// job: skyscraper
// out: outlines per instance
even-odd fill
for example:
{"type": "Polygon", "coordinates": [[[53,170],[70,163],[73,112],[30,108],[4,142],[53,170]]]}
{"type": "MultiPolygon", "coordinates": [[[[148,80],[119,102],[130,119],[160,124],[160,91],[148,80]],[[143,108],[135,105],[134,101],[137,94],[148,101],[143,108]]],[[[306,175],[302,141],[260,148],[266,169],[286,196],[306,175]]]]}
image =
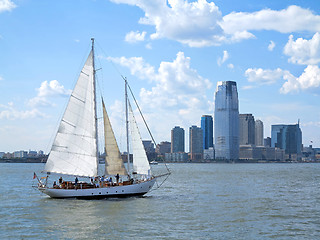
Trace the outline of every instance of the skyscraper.
{"type": "Polygon", "coordinates": [[[191,160],[199,160],[203,159],[203,130],[200,128],[196,126],[193,126],[189,128],[189,140],[190,156],[191,160]]]}
{"type": "Polygon", "coordinates": [[[213,147],[213,120],[212,116],[208,115],[203,115],[201,118],[201,128],[203,131],[203,149],[208,149],[211,147],[213,147]]]}
{"type": "Polygon", "coordinates": [[[254,116],[251,114],[240,114],[239,117],[239,144],[242,145],[254,145],[255,143],[255,123],[254,116]]]}
{"type": "Polygon", "coordinates": [[[255,123],[255,145],[258,146],[264,146],[264,129],[263,122],[260,120],[256,120],[255,123]]]}
{"type": "Polygon", "coordinates": [[[185,152],[185,133],[184,129],[178,126],[175,126],[171,131],[171,153],[185,152]]]}
{"type": "Polygon", "coordinates": [[[290,125],[272,125],[271,136],[271,147],[275,147],[277,148],[284,149],[285,150],[286,158],[289,159],[294,159],[298,160],[301,158],[302,142],[302,134],[301,130],[298,122],[298,124],[290,125]]]}
{"type": "Polygon", "coordinates": [[[239,155],[239,119],[238,100],[238,96],[236,82],[230,81],[223,82],[218,82],[215,95],[215,104],[214,127],[214,133],[215,142],[216,158],[225,159],[238,159],[239,155]]]}

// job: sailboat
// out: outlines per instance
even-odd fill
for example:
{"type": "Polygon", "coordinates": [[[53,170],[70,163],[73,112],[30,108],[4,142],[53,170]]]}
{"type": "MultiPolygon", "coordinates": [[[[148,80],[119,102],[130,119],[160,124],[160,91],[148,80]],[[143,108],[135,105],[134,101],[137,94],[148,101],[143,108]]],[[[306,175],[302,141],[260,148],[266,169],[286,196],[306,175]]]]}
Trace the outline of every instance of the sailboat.
{"type": "MultiPolygon", "coordinates": [[[[102,199],[100,198],[119,197],[141,196],[147,193],[152,188],[156,181],[157,176],[153,176],[151,170],[132,108],[128,96],[128,83],[125,77],[126,121],[127,151],[127,169],[122,159],[116,139],[103,100],[102,101],[105,148],[106,153],[105,160],[105,174],[101,177],[98,176],[99,159],[98,142],[98,129],[96,85],[95,72],[94,39],[92,39],[92,47],[89,55],[81,71],[62,118],[44,169],[47,174],[44,182],[38,179],[38,189],[43,193],[53,198],[102,199]],[[54,182],[52,186],[48,186],[48,179],[51,174],[60,175],[59,183],[54,182]],[[62,176],[75,177],[75,181],[63,181],[62,176]],[[132,168],[130,162],[130,154],[129,150],[132,150],[133,159],[132,168]],[[79,181],[77,177],[91,179],[87,181],[79,181]],[[129,137],[130,136],[131,144],[129,144],[129,137]]],[[[170,175],[169,169],[168,171],[165,175],[170,175]]]]}

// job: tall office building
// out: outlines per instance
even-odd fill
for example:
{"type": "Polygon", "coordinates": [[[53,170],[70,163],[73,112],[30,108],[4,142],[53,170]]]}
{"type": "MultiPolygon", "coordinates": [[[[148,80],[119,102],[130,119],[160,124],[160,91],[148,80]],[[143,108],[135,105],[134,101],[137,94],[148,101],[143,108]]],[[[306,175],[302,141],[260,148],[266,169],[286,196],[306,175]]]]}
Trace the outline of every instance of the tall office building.
{"type": "Polygon", "coordinates": [[[193,126],[189,128],[189,140],[190,158],[192,160],[199,160],[203,159],[203,133],[202,129],[196,126],[193,126]]]}
{"type": "Polygon", "coordinates": [[[201,118],[201,128],[203,131],[203,149],[208,149],[213,147],[213,120],[212,116],[208,115],[203,115],[201,118]]]}
{"type": "Polygon", "coordinates": [[[271,136],[271,147],[275,147],[277,148],[284,149],[285,150],[286,158],[289,159],[293,159],[298,160],[301,158],[302,142],[302,134],[301,130],[298,122],[298,124],[290,125],[272,125],[271,136]]]}
{"type": "Polygon", "coordinates": [[[185,133],[184,129],[178,126],[175,126],[171,131],[171,153],[185,152],[185,133]]]}
{"type": "Polygon", "coordinates": [[[254,145],[255,143],[255,123],[254,116],[251,114],[240,114],[239,117],[239,144],[242,145],[254,145]]]}
{"type": "Polygon", "coordinates": [[[215,142],[216,158],[225,159],[238,159],[239,155],[239,121],[238,98],[237,87],[236,82],[230,81],[223,82],[218,82],[215,95],[215,104],[214,127],[214,136],[215,142]]]}
{"type": "Polygon", "coordinates": [[[258,146],[264,146],[264,129],[263,122],[260,120],[256,120],[255,123],[255,145],[258,146]]]}

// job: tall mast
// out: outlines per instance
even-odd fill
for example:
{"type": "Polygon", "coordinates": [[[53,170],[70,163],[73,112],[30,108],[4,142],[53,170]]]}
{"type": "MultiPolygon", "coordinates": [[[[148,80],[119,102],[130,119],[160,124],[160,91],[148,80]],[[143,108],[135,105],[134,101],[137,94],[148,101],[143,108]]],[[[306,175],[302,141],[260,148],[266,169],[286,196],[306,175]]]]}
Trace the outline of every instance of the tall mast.
{"type": "Polygon", "coordinates": [[[124,78],[125,82],[125,99],[126,115],[126,130],[127,146],[127,170],[130,175],[130,161],[129,144],[129,130],[128,113],[128,103],[127,86],[127,80],[128,79],[124,78]]]}
{"type": "Polygon", "coordinates": [[[96,82],[95,73],[96,75],[95,64],[94,47],[94,38],[91,38],[92,43],[92,47],[91,52],[92,50],[92,60],[93,72],[93,76],[94,94],[94,109],[95,127],[95,133],[96,151],[96,155],[97,167],[99,163],[99,159],[98,142],[98,131],[97,114],[97,108],[96,91],[96,82]]]}

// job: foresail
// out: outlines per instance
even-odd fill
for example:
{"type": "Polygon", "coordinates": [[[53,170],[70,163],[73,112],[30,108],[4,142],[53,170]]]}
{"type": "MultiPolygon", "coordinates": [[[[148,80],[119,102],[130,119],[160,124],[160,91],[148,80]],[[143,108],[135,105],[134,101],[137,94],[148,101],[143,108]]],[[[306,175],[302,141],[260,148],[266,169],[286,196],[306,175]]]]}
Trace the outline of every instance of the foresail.
{"type": "Polygon", "coordinates": [[[68,104],[61,122],[46,164],[45,171],[54,173],[58,173],[72,175],[92,177],[97,175],[98,160],[96,154],[97,149],[96,142],[95,100],[94,76],[93,61],[93,53],[91,51],[78,79],[74,89],[70,97],[68,104]]]}
{"type": "Polygon", "coordinates": [[[135,172],[138,174],[142,174],[149,175],[150,173],[150,167],[144,147],[142,142],[140,133],[133,113],[132,108],[128,100],[129,110],[129,118],[131,137],[131,150],[133,154],[133,172],[135,172]]]}
{"type": "Polygon", "coordinates": [[[120,153],[112,128],[108,115],[105,108],[104,102],[102,100],[103,108],[104,127],[105,145],[106,154],[105,173],[107,175],[117,175],[115,174],[123,175],[127,175],[127,171],[125,167],[124,166],[120,153]]]}

